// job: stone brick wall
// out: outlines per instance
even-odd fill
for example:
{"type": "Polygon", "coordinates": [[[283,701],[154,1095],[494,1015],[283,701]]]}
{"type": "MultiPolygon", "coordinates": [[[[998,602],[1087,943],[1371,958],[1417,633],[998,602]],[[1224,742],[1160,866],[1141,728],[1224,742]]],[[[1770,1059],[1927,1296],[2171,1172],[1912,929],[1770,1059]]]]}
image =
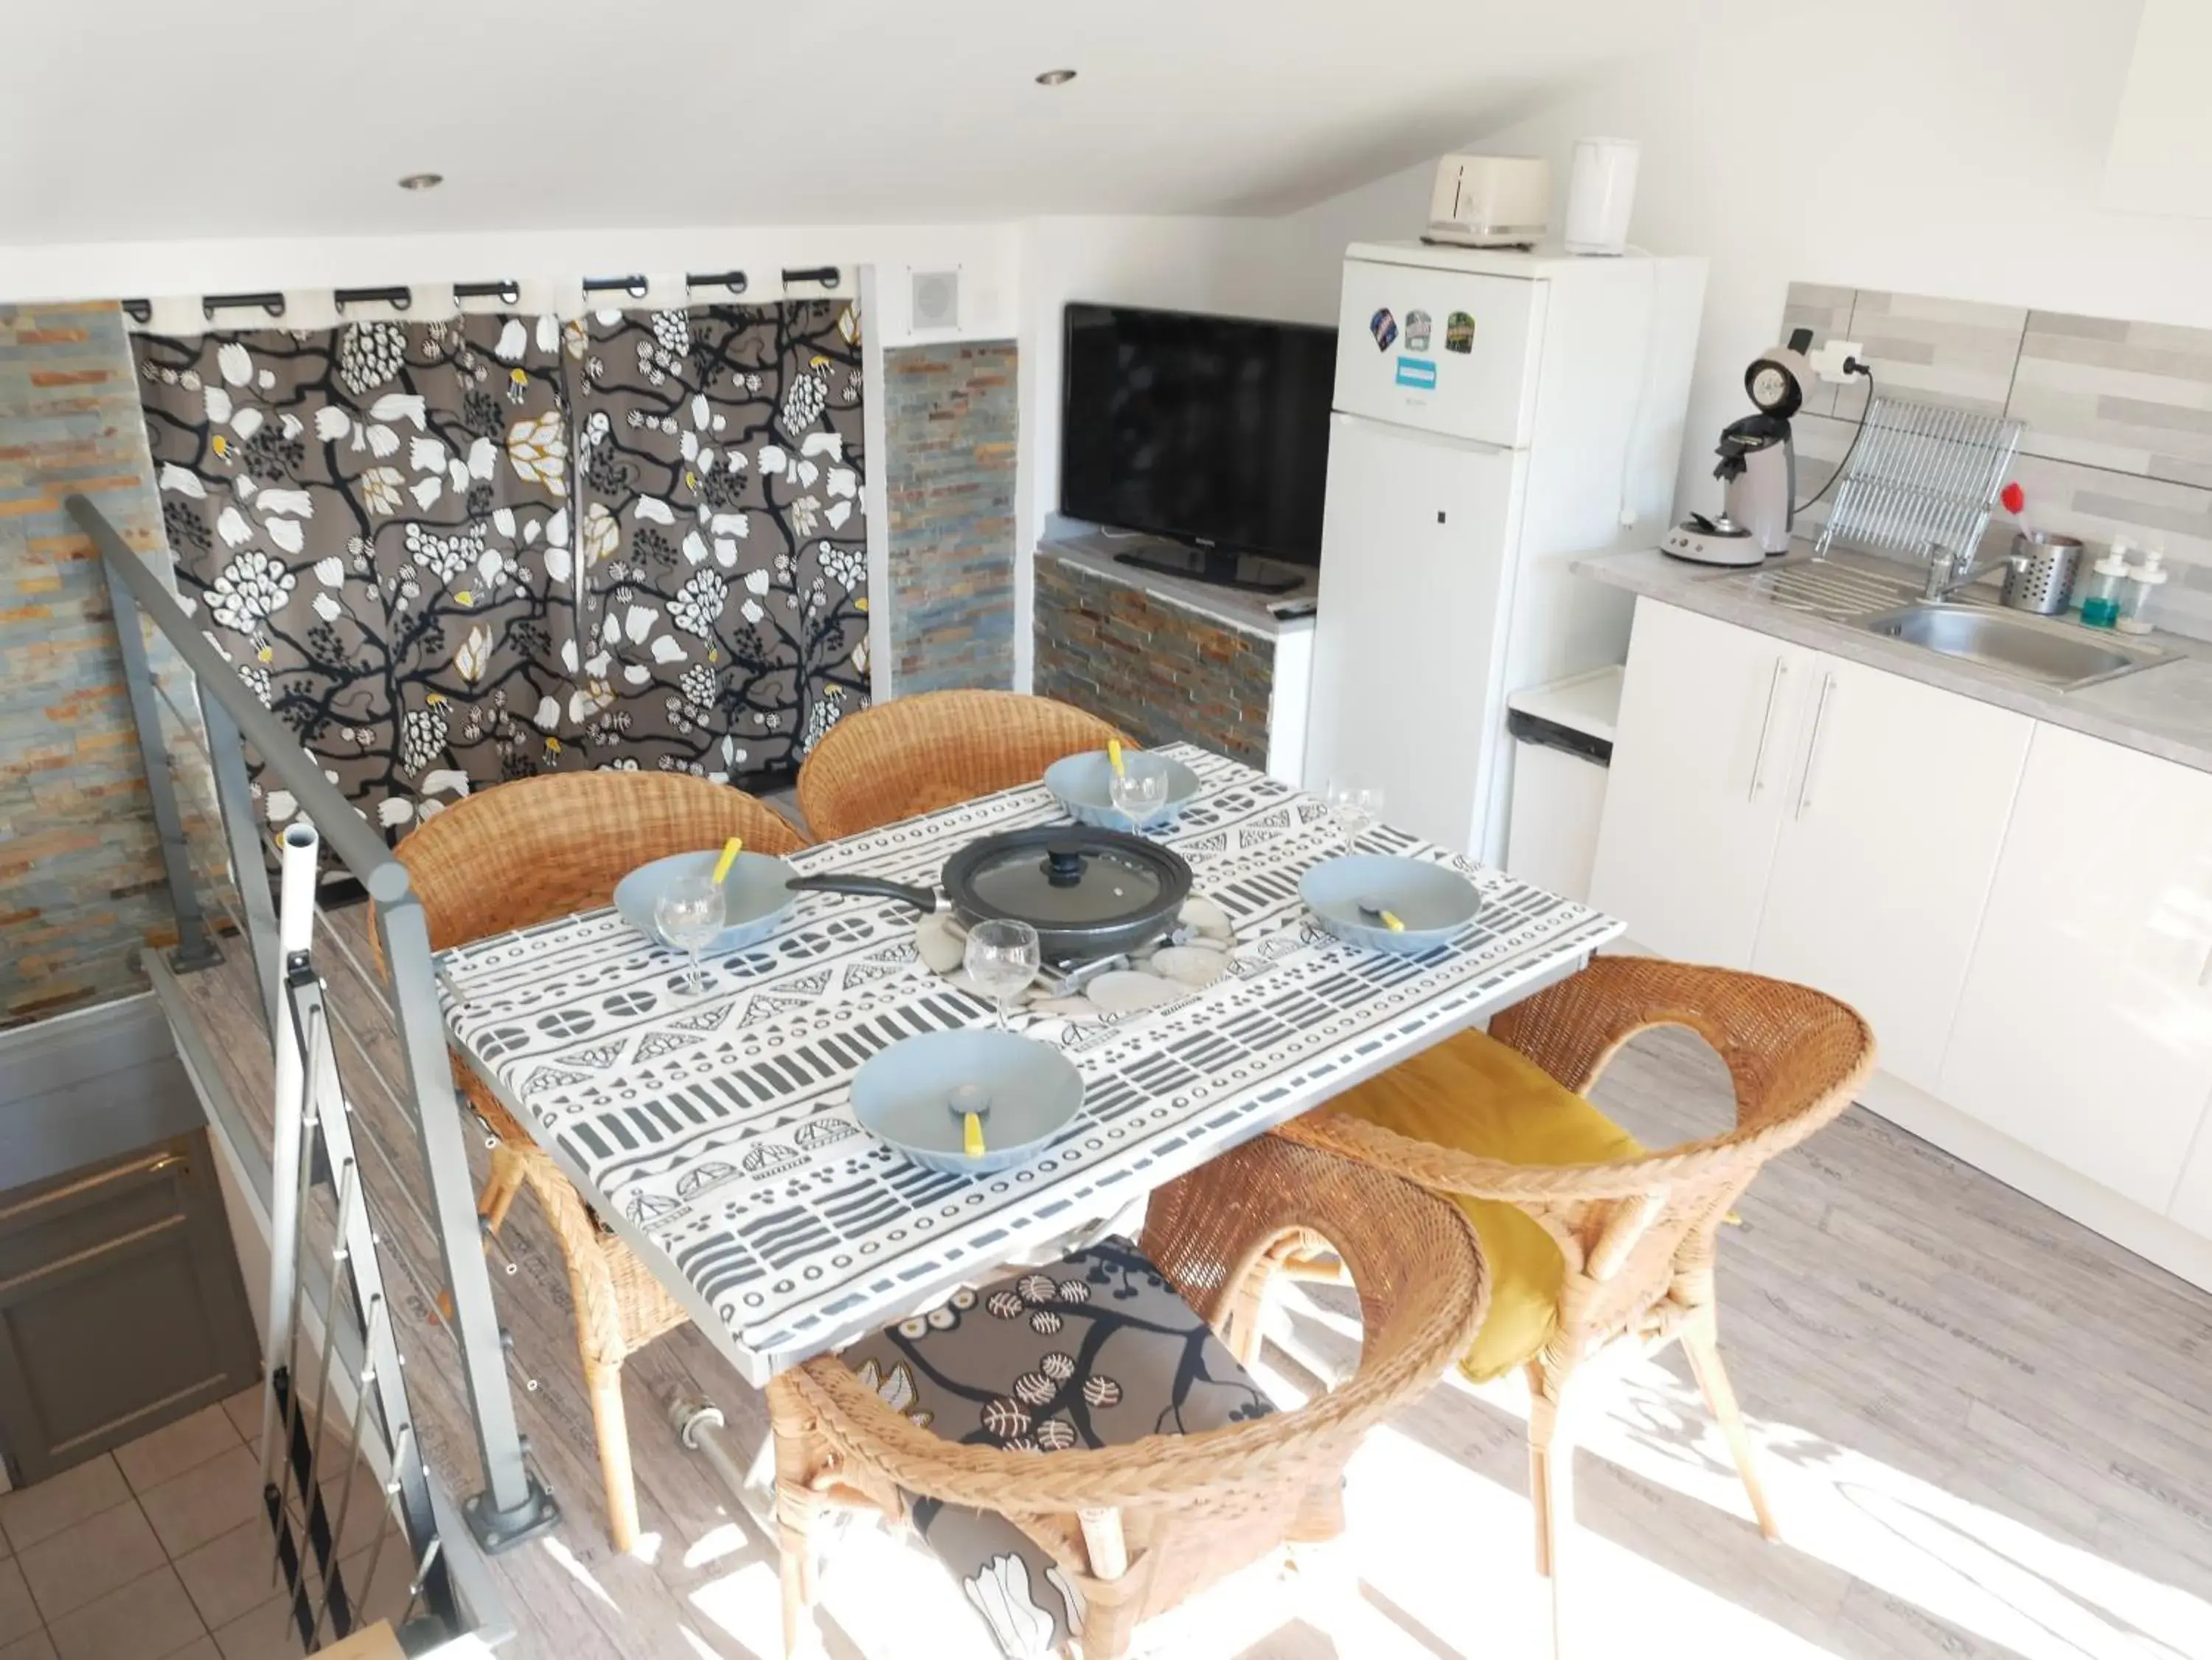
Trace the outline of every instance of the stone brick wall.
{"type": "Polygon", "coordinates": [[[1009,688],[1013,677],[1015,461],[1018,427],[1015,344],[1012,341],[918,346],[885,352],[886,465],[893,688],[896,694],[960,687],[1009,688]]]}
{"type": "Polygon", "coordinates": [[[1273,644],[1043,553],[1036,558],[1034,574],[1035,691],[1097,713],[1146,745],[1185,740],[1264,769],[1267,757],[1267,724],[1273,668],[1273,644]]]}
{"type": "Polygon", "coordinates": [[[99,503],[134,548],[160,547],[158,509],[123,319],[113,305],[0,306],[0,1027],[144,990],[134,960],[139,947],[173,942],[173,928],[102,575],[90,546],[62,510],[62,497],[80,490],[99,503]]]}

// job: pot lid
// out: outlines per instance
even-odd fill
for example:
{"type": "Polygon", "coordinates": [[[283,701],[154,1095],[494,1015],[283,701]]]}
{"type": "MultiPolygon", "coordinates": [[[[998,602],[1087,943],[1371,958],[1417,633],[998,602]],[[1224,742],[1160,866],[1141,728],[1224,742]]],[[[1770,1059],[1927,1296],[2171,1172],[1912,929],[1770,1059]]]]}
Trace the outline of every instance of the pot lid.
{"type": "Polygon", "coordinates": [[[1189,869],[1174,852],[1134,837],[1058,826],[987,839],[962,851],[946,869],[945,885],[956,905],[979,915],[1018,918],[1042,928],[1079,929],[1128,924],[1178,908],[1189,890],[1189,869]]]}

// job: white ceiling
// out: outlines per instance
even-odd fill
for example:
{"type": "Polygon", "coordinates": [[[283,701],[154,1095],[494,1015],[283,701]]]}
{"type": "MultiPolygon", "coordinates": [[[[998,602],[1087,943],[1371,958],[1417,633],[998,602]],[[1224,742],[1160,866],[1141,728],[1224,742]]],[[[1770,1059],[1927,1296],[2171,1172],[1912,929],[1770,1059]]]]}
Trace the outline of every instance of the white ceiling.
{"type": "Polygon", "coordinates": [[[20,0],[0,34],[0,244],[592,227],[963,221],[1066,213],[1275,212],[1306,203],[1452,147],[1613,61],[1684,41],[1700,0],[228,0],[212,9],[161,0],[20,0]],[[393,181],[417,170],[445,173],[442,190],[408,196],[393,181]],[[1031,77],[1060,65],[1080,71],[1073,85],[1048,91],[1031,77]]]}

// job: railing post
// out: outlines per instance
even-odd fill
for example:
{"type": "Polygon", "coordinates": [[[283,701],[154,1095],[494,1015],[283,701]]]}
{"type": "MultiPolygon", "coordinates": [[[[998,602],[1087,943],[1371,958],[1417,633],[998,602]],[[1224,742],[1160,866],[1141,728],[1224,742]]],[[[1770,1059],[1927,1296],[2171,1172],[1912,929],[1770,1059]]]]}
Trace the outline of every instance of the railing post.
{"type": "Polygon", "coordinates": [[[220,702],[210,697],[199,700],[233,878],[264,998],[264,1012],[271,1034],[276,1031],[282,967],[277,924],[264,857],[257,831],[241,736],[234,720],[220,702]]]}
{"type": "Polygon", "coordinates": [[[208,930],[204,911],[193,879],[189,851],[159,724],[156,694],[142,628],[139,608],[109,561],[103,558],[102,566],[121,650],[125,682],[132,712],[158,842],[178,930],[178,942],[170,961],[178,972],[196,971],[220,962],[221,954],[208,930]]]}
{"type": "Polygon", "coordinates": [[[507,1378],[506,1342],[497,1320],[466,1154],[462,1109],[454,1093],[426,924],[419,900],[408,894],[377,907],[392,976],[395,1017],[412,1087],[422,1154],[428,1176],[444,1272],[463,1358],[487,1490],[464,1501],[463,1513],[483,1548],[494,1554],[556,1525],[559,1512],[550,1493],[526,1465],[507,1378]]]}

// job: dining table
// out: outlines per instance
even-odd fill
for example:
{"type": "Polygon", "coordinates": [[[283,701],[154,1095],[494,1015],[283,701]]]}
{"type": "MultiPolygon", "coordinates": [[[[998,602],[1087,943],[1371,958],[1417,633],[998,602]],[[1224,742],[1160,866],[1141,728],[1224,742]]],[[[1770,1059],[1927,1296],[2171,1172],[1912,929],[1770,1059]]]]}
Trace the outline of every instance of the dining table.
{"type": "MultiPolygon", "coordinates": [[[[1241,762],[1179,743],[1159,749],[1198,774],[1200,793],[1149,833],[1189,863],[1194,891],[1226,912],[1236,935],[1223,978],[1164,1005],[1090,1019],[1031,1010],[1014,1016],[1017,1029],[1064,1052],[1085,1083],[1078,1117],[1033,1164],[988,1175],[944,1174],[918,1166],[854,1121],[853,1076],[872,1055],[913,1035],[991,1024],[994,1007],[923,962],[913,908],[883,898],[807,892],[767,938],[703,959],[704,984],[691,980],[687,960],[602,907],[441,952],[440,991],[450,1041],[742,1375],[754,1384],[934,1303],[1054,1240],[1078,1239],[1170,1180],[1577,970],[1623,930],[1620,921],[1382,823],[1358,832],[1358,850],[1441,863],[1468,876],[1480,896],[1475,918],[1442,946],[1416,955],[1373,950],[1324,932],[1300,898],[1301,875],[1346,847],[1346,833],[1321,800],[1241,762]]],[[[1067,817],[1042,785],[1030,784],[799,851],[788,861],[801,874],[847,870],[930,886],[950,854],[980,837],[1067,817]]]]}

